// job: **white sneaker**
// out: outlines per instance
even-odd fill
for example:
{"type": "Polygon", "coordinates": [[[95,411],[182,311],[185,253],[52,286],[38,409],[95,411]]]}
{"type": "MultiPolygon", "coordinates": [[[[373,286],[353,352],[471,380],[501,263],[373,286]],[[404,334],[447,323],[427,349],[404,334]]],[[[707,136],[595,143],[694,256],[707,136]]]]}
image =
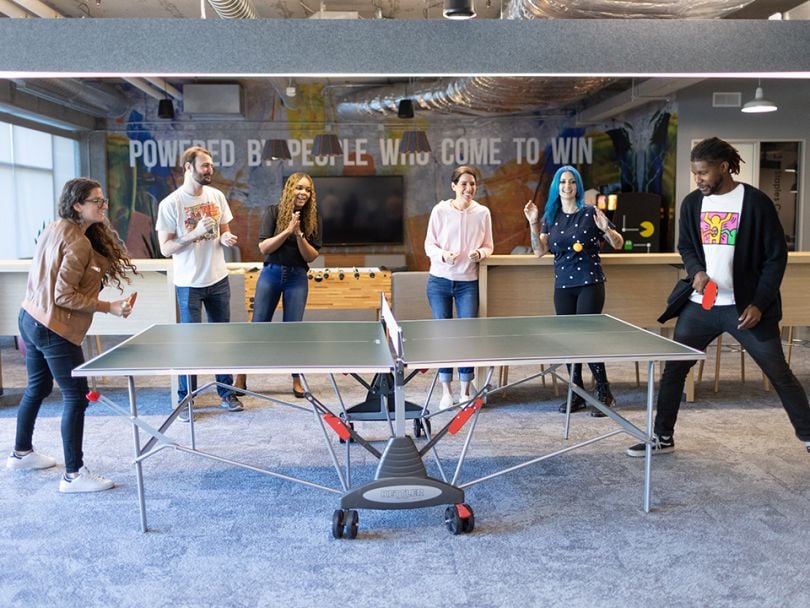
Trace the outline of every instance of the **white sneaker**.
{"type": "Polygon", "coordinates": [[[444,393],[440,401],[439,406],[440,410],[448,409],[453,407],[454,403],[453,397],[451,393],[444,393]]]}
{"type": "Polygon", "coordinates": [[[113,488],[115,485],[113,481],[91,473],[86,467],[82,467],[79,471],[79,475],[74,478],[68,478],[65,473],[60,481],[59,491],[63,493],[97,492],[113,488]]]}
{"type": "Polygon", "coordinates": [[[56,465],[56,461],[51,457],[32,451],[27,454],[19,457],[13,450],[11,454],[7,457],[6,469],[11,470],[35,470],[51,468],[56,465]]]}
{"type": "Polygon", "coordinates": [[[808,442],[805,442],[806,450],[807,448],[808,453],[810,453],[810,441],[806,441],[808,442]]]}

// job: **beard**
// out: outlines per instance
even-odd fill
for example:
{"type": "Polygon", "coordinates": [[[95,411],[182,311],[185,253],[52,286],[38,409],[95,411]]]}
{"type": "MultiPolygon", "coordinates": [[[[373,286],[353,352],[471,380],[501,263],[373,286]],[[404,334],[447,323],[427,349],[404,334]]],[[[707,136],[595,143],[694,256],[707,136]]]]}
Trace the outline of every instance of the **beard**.
{"type": "Polygon", "coordinates": [[[212,174],[204,174],[194,171],[192,174],[192,179],[200,185],[210,185],[212,178],[212,174]]]}

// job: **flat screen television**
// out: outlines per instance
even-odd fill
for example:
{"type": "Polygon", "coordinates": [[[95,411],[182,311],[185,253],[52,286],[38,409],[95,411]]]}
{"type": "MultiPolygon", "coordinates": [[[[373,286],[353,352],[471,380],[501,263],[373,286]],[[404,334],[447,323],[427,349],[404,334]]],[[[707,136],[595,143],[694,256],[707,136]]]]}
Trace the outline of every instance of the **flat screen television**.
{"type": "Polygon", "coordinates": [[[313,177],[318,206],[323,219],[323,245],[363,245],[402,244],[404,231],[404,211],[403,176],[328,176],[330,177],[313,177]]]}

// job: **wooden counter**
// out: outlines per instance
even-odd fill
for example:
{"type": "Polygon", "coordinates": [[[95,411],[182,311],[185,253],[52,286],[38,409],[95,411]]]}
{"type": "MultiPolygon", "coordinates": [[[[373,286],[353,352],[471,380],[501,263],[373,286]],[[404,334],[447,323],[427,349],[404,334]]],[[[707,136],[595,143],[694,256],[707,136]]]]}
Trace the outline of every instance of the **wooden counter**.
{"type": "MultiPolygon", "coordinates": [[[[602,264],[607,278],[605,312],[642,327],[660,327],[656,320],[664,309],[667,297],[682,273],[681,257],[675,253],[655,253],[651,254],[602,254],[602,264]]],[[[550,255],[539,258],[533,255],[497,255],[484,259],[479,266],[480,316],[554,315],[554,274],[553,259],[550,255]]],[[[674,320],[667,323],[674,326],[674,320]]]]}
{"type": "MultiPolygon", "coordinates": [[[[657,328],[661,326],[656,320],[665,308],[668,295],[683,272],[680,255],[675,253],[628,254],[602,254],[602,264],[607,278],[605,312],[642,327],[657,328]]],[[[553,302],[554,282],[552,256],[538,258],[533,255],[494,255],[480,263],[480,316],[510,316],[555,314],[553,302]]],[[[780,289],[783,308],[782,326],[810,326],[810,252],[789,252],[786,272],[780,289]]],[[[673,320],[666,323],[667,327],[675,325],[673,320]]]]}

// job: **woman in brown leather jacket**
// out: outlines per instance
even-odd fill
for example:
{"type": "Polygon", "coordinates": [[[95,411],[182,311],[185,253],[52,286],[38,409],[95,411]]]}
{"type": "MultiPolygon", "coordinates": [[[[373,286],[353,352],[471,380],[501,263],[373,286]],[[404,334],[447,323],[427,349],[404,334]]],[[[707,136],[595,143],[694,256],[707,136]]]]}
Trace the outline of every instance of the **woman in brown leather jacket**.
{"type": "Polygon", "coordinates": [[[73,378],[72,369],[85,362],[81,345],[96,311],[126,318],[132,310],[128,298],[110,301],[99,300],[99,294],[103,286],[114,282],[122,293],[122,279],[131,282],[127,272],[136,272],[117,233],[111,227],[106,216],[107,200],[98,181],[76,177],[65,184],[58,203],[58,218],[41,233],[29,275],[26,292],[19,315],[20,334],[25,344],[28,384],[18,409],[15,446],[6,463],[7,470],[47,469],[57,464],[54,459],[34,451],[32,444],[33,431],[41,403],[52,391],[54,378],[60,387],[64,402],[61,429],[66,471],[60,481],[59,492],[70,493],[106,490],[114,486],[113,481],[91,474],[83,463],[82,442],[88,387],[86,378],[73,378]]]}

